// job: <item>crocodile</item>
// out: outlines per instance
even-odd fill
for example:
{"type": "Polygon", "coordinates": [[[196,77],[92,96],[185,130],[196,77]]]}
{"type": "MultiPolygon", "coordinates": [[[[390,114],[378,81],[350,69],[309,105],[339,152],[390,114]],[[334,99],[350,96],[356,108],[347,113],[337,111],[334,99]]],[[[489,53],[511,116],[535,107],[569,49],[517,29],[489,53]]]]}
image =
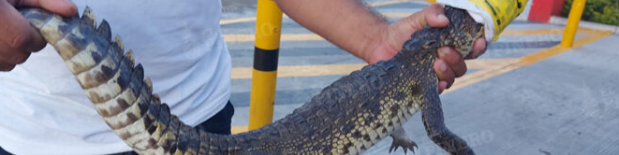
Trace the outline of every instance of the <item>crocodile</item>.
{"type": "Polygon", "coordinates": [[[98,26],[92,10],[86,7],[82,16],[63,17],[38,8],[19,8],[20,12],[43,37],[51,45],[55,48],[73,74],[98,113],[114,132],[129,146],[140,154],[291,154],[359,154],[371,147],[387,136],[391,136],[393,140],[389,152],[402,148],[405,153],[408,149],[413,152],[418,145],[407,136],[402,126],[410,117],[420,110],[427,135],[431,140],[450,154],[469,155],[475,154],[464,140],[451,132],[445,127],[437,83],[437,78],[431,66],[437,58],[436,49],[442,46],[453,46],[463,55],[468,55],[472,48],[473,41],[483,35],[483,25],[475,22],[468,14],[466,10],[445,6],[444,11],[451,22],[446,28],[432,28],[428,26],[412,35],[410,40],[405,42],[401,51],[391,59],[366,66],[339,79],[316,95],[309,101],[285,117],[259,129],[233,135],[223,135],[206,132],[183,123],[178,117],[170,113],[170,107],[162,102],[158,95],[154,94],[151,80],[144,77],[144,70],[141,64],[135,64],[132,50],[126,50],[121,38],[117,36],[113,37],[109,23],[104,19],[98,26]]]}

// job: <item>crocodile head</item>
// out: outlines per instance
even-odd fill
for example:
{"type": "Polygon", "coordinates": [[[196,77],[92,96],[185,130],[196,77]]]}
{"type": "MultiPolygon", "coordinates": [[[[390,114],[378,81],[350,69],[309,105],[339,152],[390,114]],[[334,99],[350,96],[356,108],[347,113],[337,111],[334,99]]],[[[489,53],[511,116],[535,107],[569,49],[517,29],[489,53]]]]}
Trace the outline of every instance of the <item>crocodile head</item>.
{"type": "MultiPolygon", "coordinates": [[[[434,28],[427,26],[423,29],[413,34],[410,40],[404,43],[403,50],[406,51],[419,51],[432,52],[443,46],[451,46],[464,56],[468,55],[471,51],[474,43],[477,38],[484,36],[484,28],[483,24],[478,23],[471,17],[469,15],[467,11],[449,6],[445,6],[445,14],[450,21],[450,23],[447,27],[441,28],[434,28]]],[[[431,53],[423,53],[424,56],[431,53]]]]}
{"type": "Polygon", "coordinates": [[[464,56],[468,55],[472,50],[474,42],[476,41],[476,39],[484,36],[484,28],[483,24],[477,23],[465,10],[463,10],[451,7],[446,7],[445,12],[446,16],[450,19],[451,24],[446,28],[446,32],[441,37],[443,47],[444,46],[452,46],[456,48],[456,50],[464,56]],[[467,13],[457,13],[459,12],[465,12],[467,13]]]}

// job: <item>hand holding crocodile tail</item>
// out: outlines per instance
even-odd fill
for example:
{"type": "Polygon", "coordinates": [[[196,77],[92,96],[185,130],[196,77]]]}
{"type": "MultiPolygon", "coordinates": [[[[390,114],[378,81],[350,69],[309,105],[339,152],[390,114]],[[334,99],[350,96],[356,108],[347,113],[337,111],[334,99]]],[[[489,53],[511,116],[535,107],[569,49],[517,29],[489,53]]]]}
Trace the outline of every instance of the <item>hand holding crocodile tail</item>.
{"type": "Polygon", "coordinates": [[[0,71],[10,71],[18,64],[25,62],[32,52],[40,50],[46,45],[46,43],[36,30],[29,26],[28,22],[14,7],[40,7],[62,15],[72,15],[77,14],[77,10],[73,3],[63,0],[0,0],[0,71]]]}

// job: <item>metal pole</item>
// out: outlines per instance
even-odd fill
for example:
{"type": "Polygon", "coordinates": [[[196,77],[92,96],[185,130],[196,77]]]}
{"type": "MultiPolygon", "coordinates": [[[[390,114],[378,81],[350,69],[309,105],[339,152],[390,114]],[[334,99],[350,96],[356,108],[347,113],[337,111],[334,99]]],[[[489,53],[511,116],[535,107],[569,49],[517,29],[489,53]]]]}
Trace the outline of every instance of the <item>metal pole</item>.
{"type": "Polygon", "coordinates": [[[277,69],[281,31],[282,13],[275,2],[272,0],[258,0],[257,5],[257,14],[255,39],[254,66],[252,77],[252,86],[250,98],[250,116],[248,129],[250,130],[257,129],[272,122],[277,74],[277,69]]]}
{"type": "Polygon", "coordinates": [[[576,32],[577,29],[586,3],[586,0],[574,0],[571,9],[570,13],[568,17],[568,21],[566,25],[565,32],[562,40],[561,45],[565,47],[572,47],[576,32]]]}

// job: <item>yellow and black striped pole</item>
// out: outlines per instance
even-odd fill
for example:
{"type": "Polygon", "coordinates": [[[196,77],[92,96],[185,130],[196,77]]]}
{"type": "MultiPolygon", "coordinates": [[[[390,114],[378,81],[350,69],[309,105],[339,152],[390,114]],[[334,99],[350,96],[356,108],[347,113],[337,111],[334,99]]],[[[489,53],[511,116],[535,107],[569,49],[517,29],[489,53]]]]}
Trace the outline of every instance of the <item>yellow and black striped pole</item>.
{"type": "Polygon", "coordinates": [[[275,91],[277,75],[277,70],[279,50],[282,18],[282,13],[275,2],[272,0],[258,0],[257,5],[257,14],[255,39],[254,66],[252,77],[252,86],[250,98],[250,116],[248,129],[251,130],[257,129],[272,122],[273,116],[273,111],[275,96],[275,91]]]}

